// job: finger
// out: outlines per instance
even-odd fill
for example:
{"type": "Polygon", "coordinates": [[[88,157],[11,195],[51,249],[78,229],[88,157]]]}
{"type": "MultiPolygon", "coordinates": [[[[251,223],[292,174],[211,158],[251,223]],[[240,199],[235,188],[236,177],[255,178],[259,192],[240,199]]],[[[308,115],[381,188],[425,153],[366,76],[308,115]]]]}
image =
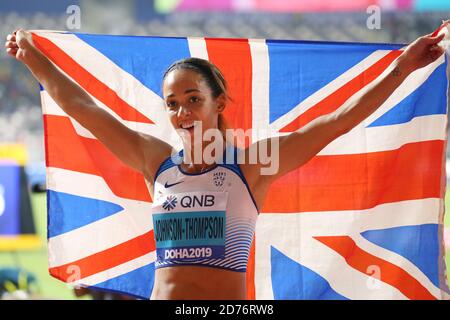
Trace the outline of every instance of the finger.
{"type": "Polygon", "coordinates": [[[445,36],[445,34],[443,33],[440,34],[434,37],[427,37],[426,40],[431,44],[435,44],[440,42],[445,36]]]}
{"type": "Polygon", "coordinates": [[[26,29],[18,28],[14,33],[16,40],[17,43],[20,48],[28,48],[29,46],[33,46],[32,33],[25,30],[26,29]]]}
{"type": "Polygon", "coordinates": [[[440,55],[440,54],[444,53],[444,50],[441,48],[438,48],[430,50],[431,55],[432,54],[436,54],[440,55]]]}
{"type": "Polygon", "coordinates": [[[430,34],[426,36],[435,36],[445,27],[450,23],[450,19],[448,20],[442,20],[442,22],[441,26],[430,34]]]}
{"type": "Polygon", "coordinates": [[[434,61],[440,57],[444,52],[444,50],[442,48],[438,47],[437,48],[433,48],[429,51],[428,55],[431,61],[434,61]]]}
{"type": "Polygon", "coordinates": [[[25,48],[33,44],[31,33],[24,31],[26,30],[20,29],[17,32],[17,42],[20,48],[25,48]]]}
{"type": "Polygon", "coordinates": [[[5,47],[10,48],[18,48],[17,43],[11,41],[7,41],[6,43],[5,41],[5,47]]]}
{"type": "Polygon", "coordinates": [[[440,56],[441,54],[445,52],[446,51],[442,48],[438,46],[439,47],[435,47],[434,49],[434,47],[430,49],[430,51],[432,54],[436,54],[440,56]]]}
{"type": "Polygon", "coordinates": [[[440,44],[438,43],[439,44],[434,44],[430,46],[430,50],[434,50],[437,49],[442,48],[440,44]]]}
{"type": "Polygon", "coordinates": [[[439,47],[439,44],[438,44],[434,44],[430,46],[429,50],[435,50],[441,47],[439,47]]]}
{"type": "Polygon", "coordinates": [[[6,52],[10,55],[15,57],[17,52],[17,49],[11,48],[7,48],[6,52]]]}
{"type": "Polygon", "coordinates": [[[15,41],[16,39],[15,35],[9,34],[6,39],[9,41],[15,41]]]}

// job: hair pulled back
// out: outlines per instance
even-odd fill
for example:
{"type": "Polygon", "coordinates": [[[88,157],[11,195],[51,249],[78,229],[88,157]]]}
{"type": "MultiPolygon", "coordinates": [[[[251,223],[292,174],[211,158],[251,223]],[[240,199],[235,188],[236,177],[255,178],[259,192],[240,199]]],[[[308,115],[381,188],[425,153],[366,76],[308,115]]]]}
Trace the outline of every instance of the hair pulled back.
{"type": "MultiPolygon", "coordinates": [[[[175,70],[184,69],[191,70],[201,75],[205,82],[211,90],[213,98],[218,98],[222,94],[225,96],[226,100],[231,100],[228,94],[227,87],[227,83],[222,73],[214,64],[207,60],[199,58],[191,57],[174,62],[165,72],[163,76],[163,82],[169,73],[175,70]]],[[[225,130],[227,129],[227,125],[225,120],[222,114],[219,114],[218,121],[218,128],[222,133],[225,138],[225,130]]]]}

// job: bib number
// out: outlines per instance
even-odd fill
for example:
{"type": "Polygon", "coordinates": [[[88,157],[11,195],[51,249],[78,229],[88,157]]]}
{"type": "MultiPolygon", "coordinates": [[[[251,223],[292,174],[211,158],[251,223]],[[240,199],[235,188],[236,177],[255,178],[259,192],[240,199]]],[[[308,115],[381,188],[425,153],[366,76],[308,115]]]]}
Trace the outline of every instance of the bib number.
{"type": "MultiPolygon", "coordinates": [[[[203,195],[203,199],[207,199],[210,201],[204,201],[205,206],[199,206],[194,211],[192,206],[171,206],[170,211],[161,213],[167,205],[167,201],[161,201],[161,204],[155,206],[153,216],[153,225],[156,244],[157,259],[160,261],[185,261],[203,259],[223,259],[225,255],[226,217],[226,193],[211,192],[206,194],[184,194],[170,195],[166,198],[171,199],[172,203],[193,203],[191,199],[195,199],[203,195]]],[[[202,203],[198,201],[195,203],[202,203]]]]}

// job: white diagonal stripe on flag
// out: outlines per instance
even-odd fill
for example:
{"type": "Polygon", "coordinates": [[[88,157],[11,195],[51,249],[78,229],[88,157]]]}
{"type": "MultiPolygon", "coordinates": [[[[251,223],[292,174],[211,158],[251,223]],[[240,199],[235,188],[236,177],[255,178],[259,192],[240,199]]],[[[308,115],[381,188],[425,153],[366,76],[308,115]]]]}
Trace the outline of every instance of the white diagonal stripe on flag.
{"type": "Polygon", "coordinates": [[[188,37],[187,40],[188,40],[189,50],[192,58],[193,57],[199,58],[203,59],[208,60],[208,53],[205,39],[201,37],[188,37]]]}
{"type": "Polygon", "coordinates": [[[135,201],[118,197],[108,192],[109,188],[101,177],[54,168],[48,168],[49,190],[71,194],[84,197],[113,202],[123,207],[124,210],[84,226],[57,236],[51,237],[48,241],[49,252],[59,254],[49,256],[49,261],[50,267],[53,267],[66,264],[107,249],[132,239],[151,230],[153,227],[151,215],[151,204],[141,201],[135,201]],[[96,235],[97,239],[93,242],[92,235],[96,235]]]}
{"type": "Polygon", "coordinates": [[[116,92],[118,96],[134,108],[151,119],[154,123],[158,124],[166,120],[163,102],[160,96],[145,86],[133,76],[118,66],[107,57],[85,42],[73,34],[67,34],[48,32],[36,32],[36,34],[51,41],[91,74],[100,81],[116,92]]]}
{"type": "Polygon", "coordinates": [[[252,142],[254,142],[266,138],[265,132],[269,129],[269,100],[270,66],[268,48],[265,40],[255,39],[249,39],[249,43],[252,59],[252,142]]]}
{"type": "MultiPolygon", "coordinates": [[[[123,124],[132,130],[150,135],[159,139],[171,145],[176,149],[182,148],[182,141],[172,126],[166,118],[166,125],[160,125],[130,121],[126,121],[122,119],[114,112],[100,101],[91,96],[97,105],[99,107],[103,109],[123,124]]],[[[69,118],[77,134],[86,138],[97,139],[94,135],[66,113],[62,110],[48,93],[47,91],[41,91],[41,98],[42,102],[45,106],[44,115],[50,115],[65,116],[69,118]]]]}
{"type": "Polygon", "coordinates": [[[369,253],[391,263],[400,267],[409,274],[416,279],[433,295],[437,298],[441,299],[441,290],[435,286],[421,270],[410,261],[398,254],[392,251],[383,248],[369,241],[360,235],[355,233],[351,237],[360,248],[369,253]]]}
{"type": "Polygon", "coordinates": [[[381,282],[376,290],[370,290],[368,283],[373,280],[368,274],[366,275],[349,267],[344,258],[336,252],[313,238],[309,234],[299,233],[298,237],[287,238],[282,236],[274,238],[261,236],[265,234],[271,234],[275,233],[288,235],[292,234],[289,230],[298,228],[298,226],[303,224],[300,220],[300,215],[290,215],[290,219],[284,219],[279,214],[275,217],[262,214],[258,222],[257,231],[260,237],[256,236],[257,255],[260,254],[255,267],[255,278],[261,280],[257,289],[257,299],[270,299],[268,295],[270,283],[266,282],[263,283],[262,280],[268,281],[267,277],[261,277],[267,270],[267,266],[263,267],[259,270],[259,262],[265,260],[270,262],[270,248],[273,247],[278,250],[291,259],[310,269],[327,280],[333,290],[349,299],[393,299],[406,299],[406,297],[397,289],[388,284],[381,282]],[[330,272],[330,265],[334,269],[340,272],[330,272]],[[352,286],[348,285],[349,278],[352,282],[352,286]],[[268,255],[264,258],[260,255],[268,255]]]}
{"type": "Polygon", "coordinates": [[[106,281],[117,277],[152,263],[156,260],[156,255],[154,251],[137,258],[111,268],[88,277],[83,278],[76,281],[71,282],[72,285],[85,285],[92,286],[106,281]]]}
{"type": "Polygon", "coordinates": [[[335,79],[315,92],[310,96],[300,103],[290,111],[271,123],[271,126],[274,131],[278,131],[293,121],[299,116],[314,106],[328,96],[343,86],[361,73],[366,69],[390,53],[390,50],[377,50],[359,63],[355,65],[335,79]]]}

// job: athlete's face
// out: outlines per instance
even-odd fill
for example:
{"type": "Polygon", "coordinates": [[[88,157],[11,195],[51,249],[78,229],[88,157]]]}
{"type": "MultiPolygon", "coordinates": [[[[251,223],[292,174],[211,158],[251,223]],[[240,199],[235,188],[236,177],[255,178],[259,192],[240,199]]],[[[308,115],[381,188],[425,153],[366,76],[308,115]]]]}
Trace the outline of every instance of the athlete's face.
{"type": "Polygon", "coordinates": [[[201,121],[202,131],[202,136],[205,131],[212,128],[218,129],[218,116],[224,107],[224,99],[222,95],[217,98],[212,97],[212,91],[200,74],[194,71],[186,69],[177,69],[169,73],[166,77],[163,84],[163,93],[165,102],[165,106],[171,123],[176,130],[180,129],[185,134],[180,134],[182,139],[189,138],[193,143],[194,133],[194,121],[201,121]]]}

